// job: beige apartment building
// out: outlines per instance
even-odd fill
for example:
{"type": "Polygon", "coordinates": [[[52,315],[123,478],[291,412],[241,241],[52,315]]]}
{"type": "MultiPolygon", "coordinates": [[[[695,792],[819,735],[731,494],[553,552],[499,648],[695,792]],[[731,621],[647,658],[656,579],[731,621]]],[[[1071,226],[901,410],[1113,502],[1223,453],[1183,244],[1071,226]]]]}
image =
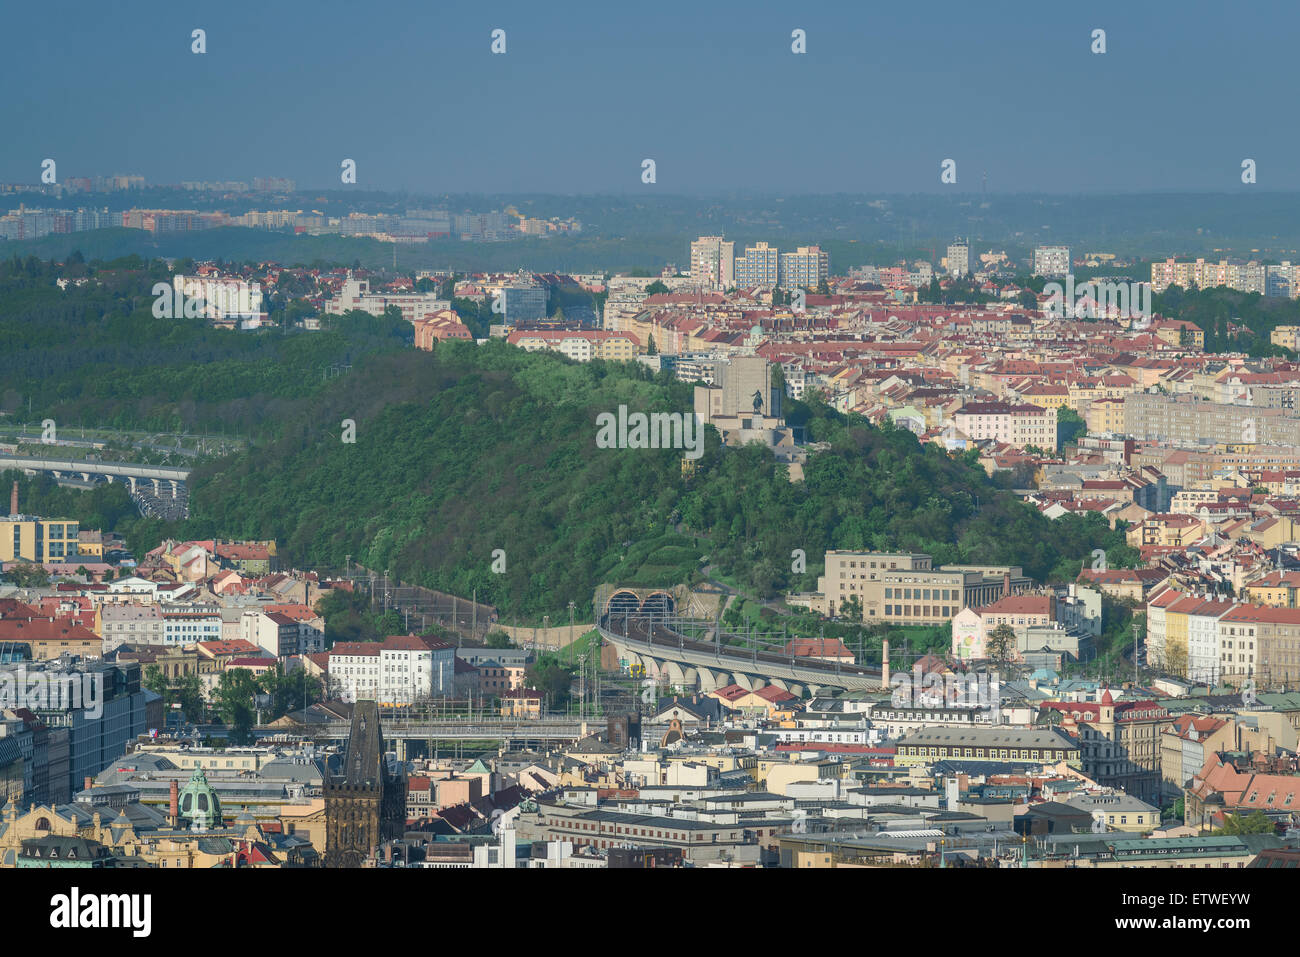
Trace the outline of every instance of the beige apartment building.
{"type": "Polygon", "coordinates": [[[931,727],[920,729],[901,739],[897,747],[895,767],[910,767],[931,765],[943,760],[983,762],[1033,761],[1048,764],[1064,763],[1075,768],[1081,767],[1081,755],[1077,741],[1056,728],[953,728],[931,727]]]}
{"type": "Polygon", "coordinates": [[[1288,325],[1275,327],[1270,334],[1270,343],[1293,351],[1297,351],[1297,334],[1300,330],[1300,326],[1288,325]]]}
{"type": "Polygon", "coordinates": [[[1031,445],[1053,453],[1057,448],[1056,411],[1027,403],[989,402],[968,402],[954,413],[954,425],[973,439],[994,439],[1022,449],[1031,445]]]}
{"type": "Polygon", "coordinates": [[[1042,704],[1043,712],[1060,714],[1060,729],[1079,741],[1084,772],[1103,786],[1120,789],[1142,801],[1158,801],[1161,783],[1160,748],[1161,734],[1173,721],[1167,710],[1152,700],[1115,701],[1108,688],[1097,702],[1049,701],[1042,704]]]}
{"type": "Polygon", "coordinates": [[[1110,434],[1123,433],[1125,425],[1124,416],[1125,398],[1099,398],[1088,403],[1086,415],[1087,429],[1091,434],[1110,434]]]}
{"type": "Polygon", "coordinates": [[[588,362],[594,359],[604,359],[610,361],[634,361],[640,349],[640,344],[632,333],[597,330],[531,330],[512,332],[506,341],[531,352],[542,350],[556,351],[578,362],[588,362]]]}
{"type": "Polygon", "coordinates": [[[1293,683],[1300,679],[1300,609],[1247,605],[1238,605],[1219,619],[1218,632],[1218,646],[1222,677],[1236,679],[1255,676],[1263,683],[1280,682],[1293,683]]]}
{"type": "Polygon", "coordinates": [[[1169,396],[1149,393],[1136,393],[1126,399],[1124,406],[1124,432],[1140,440],[1153,439],[1172,444],[1192,444],[1207,442],[1230,446],[1259,444],[1289,446],[1300,444],[1300,415],[1281,409],[1235,405],[1198,400],[1190,395],[1169,396]]]}
{"type": "Polygon", "coordinates": [[[831,550],[825,554],[825,572],[818,580],[818,592],[803,603],[824,615],[843,614],[844,605],[856,598],[864,621],[908,625],[946,625],[966,607],[980,607],[991,604],[1006,594],[1020,594],[1031,588],[1033,583],[1019,566],[944,566],[936,570],[929,555],[914,553],[880,553],[831,550]]]}
{"type": "Polygon", "coordinates": [[[1300,607],[1297,600],[1300,595],[1300,572],[1288,571],[1272,571],[1248,584],[1241,590],[1246,602],[1285,608],[1295,608],[1300,607]]]}
{"type": "Polygon", "coordinates": [[[1151,282],[1153,294],[1163,292],[1169,285],[1177,285],[1185,289],[1193,287],[1204,289],[1223,286],[1247,292],[1257,292],[1263,295],[1266,291],[1266,266],[1254,260],[1245,263],[1222,260],[1217,263],[1207,262],[1203,259],[1198,259],[1193,262],[1177,262],[1173,258],[1162,262],[1153,262],[1151,268],[1151,282]]]}
{"type": "Polygon", "coordinates": [[[1213,482],[1221,469],[1235,466],[1243,470],[1253,468],[1282,469],[1300,469],[1300,449],[1290,447],[1257,445],[1232,447],[1227,451],[1205,451],[1176,450],[1167,446],[1138,448],[1132,455],[1130,463],[1134,468],[1155,467],[1167,477],[1169,484],[1186,488],[1213,482]]]}
{"type": "Polygon", "coordinates": [[[1161,801],[1170,803],[1182,796],[1184,788],[1204,765],[1209,754],[1225,750],[1233,750],[1236,742],[1236,724],[1228,719],[1205,715],[1185,714],[1177,717],[1161,732],[1160,743],[1161,801]]]}

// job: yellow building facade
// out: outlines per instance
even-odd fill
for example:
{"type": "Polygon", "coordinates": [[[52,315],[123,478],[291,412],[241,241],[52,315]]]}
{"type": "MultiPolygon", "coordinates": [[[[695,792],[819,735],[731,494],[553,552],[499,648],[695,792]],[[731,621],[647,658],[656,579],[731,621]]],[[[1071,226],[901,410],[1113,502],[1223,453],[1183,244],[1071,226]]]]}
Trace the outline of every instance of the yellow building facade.
{"type": "Polygon", "coordinates": [[[15,561],[22,560],[40,563],[69,561],[79,556],[79,529],[77,521],[66,519],[43,519],[20,516],[0,517],[0,561],[15,561]]]}

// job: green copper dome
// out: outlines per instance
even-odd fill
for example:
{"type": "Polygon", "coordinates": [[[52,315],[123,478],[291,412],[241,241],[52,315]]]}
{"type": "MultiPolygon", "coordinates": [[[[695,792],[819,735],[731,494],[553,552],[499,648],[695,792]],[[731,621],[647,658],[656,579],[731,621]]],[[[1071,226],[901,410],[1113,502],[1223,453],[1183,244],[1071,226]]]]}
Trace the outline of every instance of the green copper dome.
{"type": "Polygon", "coordinates": [[[191,830],[206,830],[223,827],[220,803],[217,794],[209,784],[201,768],[195,768],[190,780],[180,792],[179,799],[180,818],[189,821],[191,830]]]}

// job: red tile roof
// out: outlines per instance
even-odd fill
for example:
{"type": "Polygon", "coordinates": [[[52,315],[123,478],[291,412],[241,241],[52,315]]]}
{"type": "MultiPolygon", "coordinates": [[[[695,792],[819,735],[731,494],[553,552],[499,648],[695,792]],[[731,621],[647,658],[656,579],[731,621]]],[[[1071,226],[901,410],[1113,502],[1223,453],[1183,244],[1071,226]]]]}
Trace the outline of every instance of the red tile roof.
{"type": "Polygon", "coordinates": [[[264,606],[264,612],[282,615],[296,621],[314,620],[320,617],[311,607],[303,604],[275,604],[264,606]]]}
{"type": "Polygon", "coordinates": [[[381,648],[380,642],[337,642],[328,653],[332,656],[379,656],[381,648]]]}
{"type": "MultiPolygon", "coordinates": [[[[1140,701],[1122,701],[1114,704],[1115,721],[1129,721],[1145,719],[1155,719],[1168,716],[1168,711],[1150,699],[1140,701]]],[[[1041,704],[1042,708],[1069,714],[1078,715],[1082,721],[1094,723],[1100,720],[1101,702],[1046,701],[1041,704]]]]}
{"type": "Polygon", "coordinates": [[[258,646],[243,639],[218,640],[198,642],[197,647],[203,651],[215,656],[241,654],[260,650],[258,646]]]}
{"type": "Polygon", "coordinates": [[[7,619],[0,619],[0,641],[87,641],[100,642],[101,638],[88,628],[60,619],[7,619]]]}
{"type": "Polygon", "coordinates": [[[991,604],[975,609],[977,613],[983,616],[991,614],[996,615],[1052,615],[1053,596],[1047,595],[1014,595],[1001,598],[991,604]]]}
{"type": "Polygon", "coordinates": [[[277,664],[277,659],[268,657],[238,657],[230,660],[226,665],[226,669],[241,667],[253,668],[264,667],[273,667],[277,664]]]}

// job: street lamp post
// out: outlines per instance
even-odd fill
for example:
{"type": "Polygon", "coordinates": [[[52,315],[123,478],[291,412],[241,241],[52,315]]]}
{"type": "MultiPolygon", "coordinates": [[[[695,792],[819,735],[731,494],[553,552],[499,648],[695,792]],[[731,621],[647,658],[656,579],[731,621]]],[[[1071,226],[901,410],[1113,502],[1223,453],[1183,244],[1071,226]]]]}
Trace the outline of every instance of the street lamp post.
{"type": "Polygon", "coordinates": [[[586,672],[585,671],[586,653],[582,653],[578,655],[578,660],[580,664],[580,721],[585,719],[586,672]]]}

